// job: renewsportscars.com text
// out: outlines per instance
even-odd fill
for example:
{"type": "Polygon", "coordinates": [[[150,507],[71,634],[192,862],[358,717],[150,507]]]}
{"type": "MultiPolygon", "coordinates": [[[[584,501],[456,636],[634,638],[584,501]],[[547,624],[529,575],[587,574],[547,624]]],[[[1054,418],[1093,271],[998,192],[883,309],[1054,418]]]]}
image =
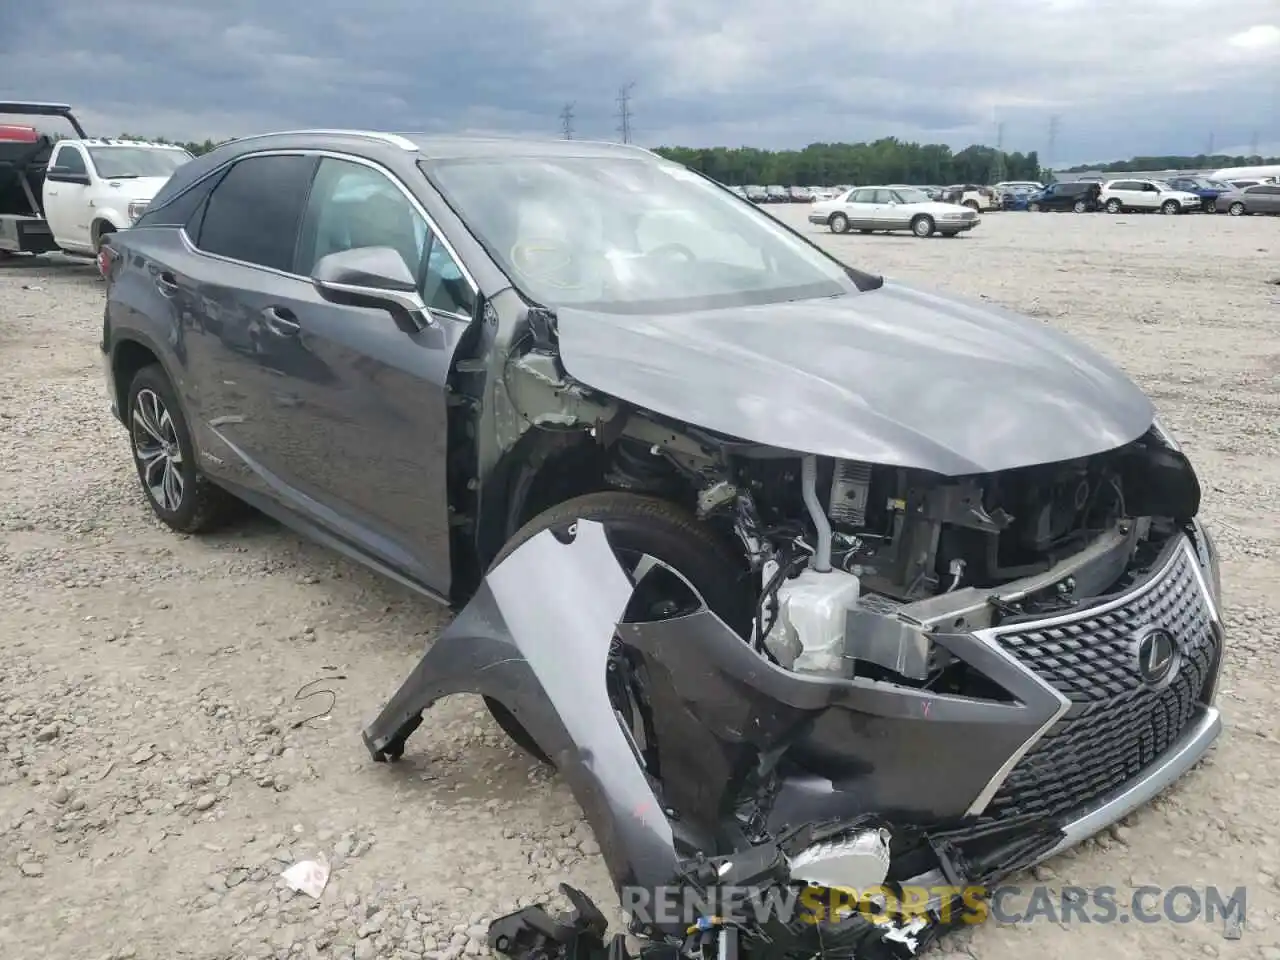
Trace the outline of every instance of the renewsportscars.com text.
{"type": "Polygon", "coordinates": [[[1224,922],[1229,919],[1243,925],[1246,908],[1246,889],[1180,885],[1170,887],[1142,886],[1125,893],[1112,886],[1050,888],[1042,885],[1026,887],[1007,885],[989,889],[977,886],[902,887],[900,891],[881,887],[860,891],[813,887],[801,889],[775,887],[763,892],[747,888],[719,888],[704,897],[686,887],[661,888],[656,891],[625,887],[622,898],[624,910],[645,922],[693,924],[708,916],[741,923],[769,921],[836,922],[856,912],[875,922],[906,921],[935,909],[943,923],[980,924],[990,918],[1005,925],[1037,922],[1099,924],[1224,922]]]}

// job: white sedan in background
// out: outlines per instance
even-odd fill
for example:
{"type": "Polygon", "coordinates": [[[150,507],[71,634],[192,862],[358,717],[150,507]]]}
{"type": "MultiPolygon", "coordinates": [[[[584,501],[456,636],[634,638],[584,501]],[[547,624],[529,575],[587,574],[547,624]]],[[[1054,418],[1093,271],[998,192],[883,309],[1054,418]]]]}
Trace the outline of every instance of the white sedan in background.
{"type": "Polygon", "coordinates": [[[927,238],[936,233],[949,237],[971,230],[982,221],[977,212],[962,206],[934,201],[918,188],[904,187],[871,186],[855,188],[833,199],[812,204],[809,215],[809,222],[827,226],[834,233],[841,234],[855,229],[866,235],[878,231],[911,231],[916,237],[927,238]]]}

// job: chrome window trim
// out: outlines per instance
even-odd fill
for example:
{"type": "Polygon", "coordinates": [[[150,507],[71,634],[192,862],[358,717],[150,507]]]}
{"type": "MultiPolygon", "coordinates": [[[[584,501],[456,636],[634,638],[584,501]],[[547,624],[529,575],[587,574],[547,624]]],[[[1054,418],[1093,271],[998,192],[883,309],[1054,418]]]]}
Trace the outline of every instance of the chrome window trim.
{"type": "Polygon", "coordinates": [[[974,631],[972,635],[1013,665],[1058,699],[1060,707],[1050,719],[1038,729],[1004,762],[967,810],[967,816],[979,816],[1006,781],[1012,770],[1064,715],[1070,707],[1070,701],[1045,680],[1003,648],[997,638],[1005,634],[1030,629],[1046,629],[1079,620],[1091,618],[1125,605],[1153,590],[1162,582],[1181,555],[1189,560],[1214,628],[1219,625],[1217,609],[1200,569],[1199,558],[1186,534],[1179,534],[1181,542],[1158,571],[1135,589],[1098,606],[1034,621],[986,628],[974,631]]]}
{"type": "MultiPolygon", "coordinates": [[[[476,301],[480,299],[479,285],[453,246],[419,200],[398,176],[379,163],[333,149],[321,148],[289,148],[279,147],[250,152],[238,156],[210,171],[173,198],[177,199],[218,173],[223,172],[242,160],[267,156],[315,156],[351,162],[364,166],[387,177],[405,197],[422,218],[433,235],[445,248],[462,274],[476,301]]],[[[247,268],[259,270],[289,279],[300,280],[311,286],[311,277],[205,251],[198,248],[183,225],[178,227],[178,232],[189,251],[207,258],[247,268]]],[[[473,316],[444,310],[433,310],[430,312],[453,318],[470,321],[473,316]]]]}
{"type": "Polygon", "coordinates": [[[420,152],[418,146],[412,140],[397,134],[366,130],[329,128],[314,128],[271,132],[247,136],[236,139],[237,143],[249,140],[288,136],[346,136],[383,142],[409,152],[420,152]]]}

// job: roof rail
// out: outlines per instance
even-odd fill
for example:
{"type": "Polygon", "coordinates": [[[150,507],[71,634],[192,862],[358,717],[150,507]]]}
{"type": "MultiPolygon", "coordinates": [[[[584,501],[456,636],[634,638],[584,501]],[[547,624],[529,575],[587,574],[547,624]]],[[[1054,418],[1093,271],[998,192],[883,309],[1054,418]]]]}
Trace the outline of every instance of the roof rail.
{"type": "Polygon", "coordinates": [[[418,152],[418,147],[410,140],[400,135],[368,130],[315,128],[281,131],[276,131],[251,135],[246,137],[236,138],[236,142],[253,139],[277,136],[322,135],[340,135],[381,141],[408,151],[418,152]]]}

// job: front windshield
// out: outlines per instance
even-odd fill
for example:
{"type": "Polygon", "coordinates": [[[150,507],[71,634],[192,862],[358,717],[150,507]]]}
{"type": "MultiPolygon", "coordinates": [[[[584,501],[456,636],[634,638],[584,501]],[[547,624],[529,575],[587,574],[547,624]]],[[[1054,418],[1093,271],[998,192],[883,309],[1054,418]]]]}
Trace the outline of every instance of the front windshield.
{"type": "Polygon", "coordinates": [[[930,201],[928,195],[922,191],[914,188],[897,188],[895,191],[902,203],[921,203],[930,201]]]}
{"type": "Polygon", "coordinates": [[[1228,191],[1232,189],[1230,185],[1221,181],[1213,180],[1205,180],[1204,182],[1208,187],[1210,189],[1222,191],[1228,191]]]}
{"type": "Polygon", "coordinates": [[[105,179],[117,179],[149,177],[168,177],[181,165],[192,159],[191,155],[182,150],[139,146],[102,146],[89,148],[89,152],[99,176],[105,179]]]}
{"type": "Polygon", "coordinates": [[[782,227],[769,215],[739,203],[702,178],[680,166],[647,158],[496,157],[421,162],[425,172],[501,267],[527,296],[548,307],[572,306],[616,313],[663,313],[836,296],[857,291],[844,268],[782,227]]]}

